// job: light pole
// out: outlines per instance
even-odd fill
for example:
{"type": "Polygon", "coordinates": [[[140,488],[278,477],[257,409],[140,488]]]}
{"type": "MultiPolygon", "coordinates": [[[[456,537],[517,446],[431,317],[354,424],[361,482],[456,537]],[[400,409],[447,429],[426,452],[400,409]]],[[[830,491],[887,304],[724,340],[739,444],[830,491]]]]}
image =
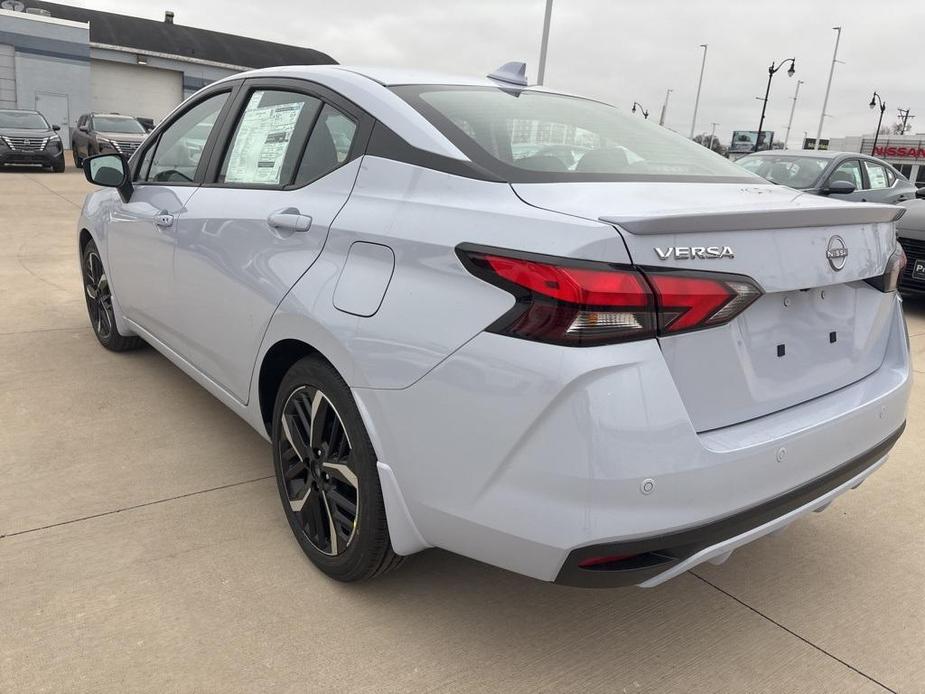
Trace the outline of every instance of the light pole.
{"type": "Polygon", "coordinates": [[[832,27],[837,33],[836,41],[830,68],[819,124],[816,137],[814,149],[819,150],[820,146],[821,134],[831,87],[834,71],[835,64],[840,61],[836,60],[842,27],[832,27]]]}
{"type": "Polygon", "coordinates": [[[792,122],[794,116],[795,108],[799,92],[800,86],[805,81],[797,80],[795,92],[792,98],[793,102],[786,130],[785,142],[784,143],[784,149],[788,148],[792,122]]]}
{"type": "Polygon", "coordinates": [[[544,82],[547,53],[553,0],[547,0],[546,5],[540,51],[537,84],[541,86],[544,82]]]}
{"type": "Polygon", "coordinates": [[[886,110],[886,106],[879,94],[875,91],[869,104],[870,109],[874,109],[879,103],[880,111],[877,128],[875,132],[874,141],[872,147],[871,155],[876,156],[875,152],[879,136],[884,111],[886,110]]]}
{"type": "Polygon", "coordinates": [[[659,125],[664,126],[666,114],[667,109],[668,101],[670,94],[674,89],[667,89],[665,99],[662,107],[660,116],[659,121],[659,125]]]}
{"type": "Polygon", "coordinates": [[[632,113],[636,113],[637,107],[639,108],[641,112],[645,119],[647,119],[649,114],[648,110],[639,103],[634,101],[631,111],[632,113]]]}
{"type": "Polygon", "coordinates": [[[703,55],[695,102],[690,133],[690,138],[693,139],[695,132],[697,116],[705,67],[708,44],[699,44],[703,49],[703,55]]]}
{"type": "Polygon", "coordinates": [[[716,121],[711,123],[712,126],[709,144],[708,147],[712,152],[713,149],[713,145],[715,141],[715,133],[716,129],[719,124],[716,121]]]}
{"type": "MultiPolygon", "coordinates": [[[[773,77],[786,63],[790,62],[790,67],[787,72],[788,76],[791,77],[795,74],[795,57],[782,60],[778,65],[774,62],[769,66],[768,71],[769,76],[764,99],[762,99],[763,105],[754,147],[753,151],[758,151],[764,121],[771,83],[773,77]]],[[[771,149],[772,143],[768,143],[768,149],[771,149]]]]}

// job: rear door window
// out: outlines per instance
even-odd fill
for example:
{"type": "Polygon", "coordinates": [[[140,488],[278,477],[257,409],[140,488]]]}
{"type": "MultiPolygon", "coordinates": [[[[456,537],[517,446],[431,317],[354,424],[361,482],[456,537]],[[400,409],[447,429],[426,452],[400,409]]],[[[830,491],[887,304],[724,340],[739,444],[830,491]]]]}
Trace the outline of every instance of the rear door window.
{"type": "Polygon", "coordinates": [[[305,185],[326,175],[343,164],[348,158],[357,128],[356,122],[329,104],[325,104],[312,131],[295,179],[295,185],[305,185]]]}
{"type": "Polygon", "coordinates": [[[877,163],[864,160],[864,162],[869,182],[869,188],[875,190],[889,188],[891,184],[888,175],[886,167],[877,163]]]}

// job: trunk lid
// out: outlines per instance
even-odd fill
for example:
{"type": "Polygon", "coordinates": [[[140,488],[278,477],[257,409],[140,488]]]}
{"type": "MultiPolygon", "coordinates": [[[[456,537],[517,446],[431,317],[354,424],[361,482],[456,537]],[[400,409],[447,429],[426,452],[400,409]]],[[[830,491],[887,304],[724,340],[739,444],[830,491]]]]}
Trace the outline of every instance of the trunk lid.
{"type": "Polygon", "coordinates": [[[895,246],[894,220],[903,212],[894,206],[841,202],[770,185],[671,183],[576,183],[572,184],[514,184],[514,191],[530,205],[609,223],[621,234],[634,263],[640,266],[741,274],[756,280],[765,294],[730,323],[723,326],[660,338],[660,344],[669,369],[696,430],[707,431],[763,416],[836,390],[869,375],[883,362],[895,296],[878,291],[863,280],[882,274],[895,246]]]}

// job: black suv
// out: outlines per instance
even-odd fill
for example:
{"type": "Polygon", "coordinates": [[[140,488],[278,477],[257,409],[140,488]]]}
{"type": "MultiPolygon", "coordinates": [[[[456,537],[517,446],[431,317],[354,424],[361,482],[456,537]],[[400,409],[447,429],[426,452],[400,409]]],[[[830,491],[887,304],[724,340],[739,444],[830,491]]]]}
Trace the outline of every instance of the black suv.
{"type": "Polygon", "coordinates": [[[59,126],[51,126],[40,112],[30,110],[0,109],[0,165],[9,164],[39,164],[50,168],[56,172],[63,172],[65,168],[64,152],[60,138],[57,133],[59,126]]]}

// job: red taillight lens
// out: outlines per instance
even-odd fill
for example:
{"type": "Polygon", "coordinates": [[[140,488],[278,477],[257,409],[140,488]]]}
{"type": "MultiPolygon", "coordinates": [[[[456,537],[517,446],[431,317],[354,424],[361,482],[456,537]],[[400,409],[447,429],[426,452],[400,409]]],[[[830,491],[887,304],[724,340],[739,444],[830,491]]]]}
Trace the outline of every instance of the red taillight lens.
{"type": "Polygon", "coordinates": [[[659,334],[670,334],[716,326],[731,320],[761,295],[761,291],[749,278],[705,272],[677,272],[641,269],[604,263],[464,246],[457,250],[462,263],[476,276],[513,294],[517,301],[513,308],[489,327],[487,331],[538,341],[577,346],[590,346],[651,338],[659,334]]]}
{"type": "Polygon", "coordinates": [[[680,273],[648,271],[647,277],[655,292],[658,314],[659,334],[669,334],[715,326],[727,322],[740,313],[761,295],[761,290],[750,281],[743,277],[704,273],[680,273]]]}
{"type": "Polygon", "coordinates": [[[511,310],[487,329],[492,332],[539,341],[577,346],[589,346],[655,337],[654,301],[651,290],[642,275],[635,270],[591,261],[551,258],[523,254],[509,255],[461,248],[458,255],[473,274],[512,293],[518,301],[511,310]]]}

